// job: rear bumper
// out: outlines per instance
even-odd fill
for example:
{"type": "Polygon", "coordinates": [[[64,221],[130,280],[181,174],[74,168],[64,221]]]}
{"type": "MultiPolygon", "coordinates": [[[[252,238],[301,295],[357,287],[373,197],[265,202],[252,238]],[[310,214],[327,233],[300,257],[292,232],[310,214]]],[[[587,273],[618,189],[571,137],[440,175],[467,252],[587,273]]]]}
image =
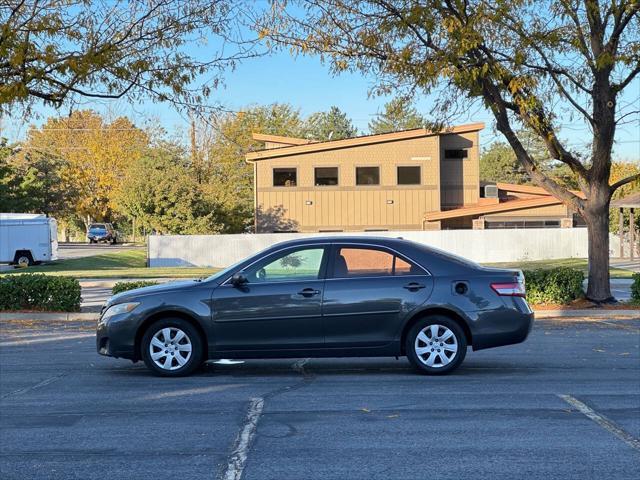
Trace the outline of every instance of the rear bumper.
{"type": "Polygon", "coordinates": [[[526,340],[533,326],[534,318],[534,314],[529,310],[524,312],[517,310],[504,308],[504,309],[481,313],[477,319],[472,333],[473,337],[473,350],[478,350],[520,343],[526,340]]]}

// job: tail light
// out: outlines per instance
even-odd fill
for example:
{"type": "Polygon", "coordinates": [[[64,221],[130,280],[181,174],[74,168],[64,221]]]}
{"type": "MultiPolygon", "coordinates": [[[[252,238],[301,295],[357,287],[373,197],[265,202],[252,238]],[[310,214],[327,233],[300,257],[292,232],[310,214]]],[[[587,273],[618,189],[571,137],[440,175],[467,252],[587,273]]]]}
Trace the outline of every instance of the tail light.
{"type": "Polygon", "coordinates": [[[519,271],[518,276],[516,281],[507,283],[492,283],[491,287],[498,295],[503,296],[511,296],[524,297],[526,296],[526,292],[524,275],[519,271]]]}

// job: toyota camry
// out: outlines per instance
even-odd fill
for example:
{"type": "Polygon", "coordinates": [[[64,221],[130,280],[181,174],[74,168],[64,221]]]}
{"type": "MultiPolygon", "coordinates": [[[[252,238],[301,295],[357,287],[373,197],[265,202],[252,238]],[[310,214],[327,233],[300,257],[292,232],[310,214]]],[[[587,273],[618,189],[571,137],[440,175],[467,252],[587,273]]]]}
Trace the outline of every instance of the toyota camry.
{"type": "Polygon", "coordinates": [[[533,315],[525,299],[525,283],[522,271],[484,267],[445,252],[399,238],[351,237],[306,238],[277,244],[205,279],[171,283],[127,291],[111,297],[103,307],[97,327],[97,349],[100,354],[144,362],[153,373],[163,376],[189,375],[208,359],[247,359],[252,358],[406,356],[418,373],[438,375],[452,372],[463,362],[469,346],[475,351],[525,341],[532,327],[533,315]]]}

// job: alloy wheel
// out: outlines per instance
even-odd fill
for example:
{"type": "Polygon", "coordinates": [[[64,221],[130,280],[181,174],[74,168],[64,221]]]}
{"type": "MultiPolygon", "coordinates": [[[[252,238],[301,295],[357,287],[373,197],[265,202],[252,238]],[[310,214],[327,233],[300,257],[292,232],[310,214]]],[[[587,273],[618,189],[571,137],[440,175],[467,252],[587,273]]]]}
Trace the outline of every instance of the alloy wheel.
{"type": "Polygon", "coordinates": [[[418,359],[425,365],[429,367],[438,368],[444,367],[453,361],[458,351],[458,340],[454,332],[447,327],[442,325],[435,324],[427,326],[420,331],[416,337],[414,344],[415,352],[418,359]]]}
{"type": "Polygon", "coordinates": [[[179,328],[173,327],[165,327],[155,333],[152,338],[149,344],[149,353],[152,360],[158,367],[164,370],[176,370],[183,367],[190,360],[192,353],[192,345],[191,340],[187,334],[179,328]]]}

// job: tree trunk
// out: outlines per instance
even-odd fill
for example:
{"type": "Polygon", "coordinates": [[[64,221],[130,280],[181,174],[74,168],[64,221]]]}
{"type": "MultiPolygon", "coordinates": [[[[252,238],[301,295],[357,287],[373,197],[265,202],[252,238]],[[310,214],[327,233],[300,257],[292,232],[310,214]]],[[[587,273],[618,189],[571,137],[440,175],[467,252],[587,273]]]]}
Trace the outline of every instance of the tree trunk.
{"type": "Polygon", "coordinates": [[[587,299],[598,303],[612,301],[613,297],[611,293],[609,273],[609,217],[608,213],[609,205],[609,200],[603,202],[599,202],[595,205],[588,205],[582,215],[587,225],[588,235],[588,261],[589,265],[588,278],[588,286],[586,295],[587,299]]]}

